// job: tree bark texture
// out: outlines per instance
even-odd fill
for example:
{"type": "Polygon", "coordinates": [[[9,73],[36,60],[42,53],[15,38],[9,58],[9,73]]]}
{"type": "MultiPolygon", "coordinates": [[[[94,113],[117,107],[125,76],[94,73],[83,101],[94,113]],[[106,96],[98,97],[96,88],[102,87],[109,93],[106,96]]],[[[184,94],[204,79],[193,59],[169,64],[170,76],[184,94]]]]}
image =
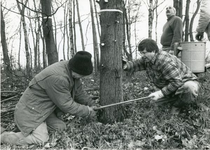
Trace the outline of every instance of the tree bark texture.
{"type": "Polygon", "coordinates": [[[72,56],[68,58],[70,58],[75,54],[74,45],[74,39],[73,32],[73,28],[72,17],[73,19],[72,11],[74,11],[72,4],[72,1],[70,0],[69,3],[69,9],[68,7],[69,11],[69,36],[70,40],[69,38],[70,42],[70,45],[69,43],[70,47],[70,56],[72,56]]]}
{"type": "Polygon", "coordinates": [[[12,72],[11,65],[8,53],[7,43],[6,40],[5,27],[5,23],[2,9],[2,5],[1,7],[1,13],[0,11],[1,15],[1,41],[3,53],[3,58],[5,66],[5,71],[8,76],[10,76],[12,72]]]}
{"type": "MultiPolygon", "coordinates": [[[[122,58],[123,38],[123,12],[123,0],[111,0],[107,1],[101,0],[99,3],[102,11],[100,15],[101,31],[101,59],[100,82],[100,105],[105,105],[118,102],[123,101],[122,86],[122,61],[121,56],[122,58]],[[122,12],[116,11],[111,11],[109,9],[119,10],[122,12]]],[[[123,111],[122,106],[114,106],[116,107],[111,107],[101,110],[99,117],[99,121],[106,123],[112,123],[123,120],[124,116],[123,115],[123,111]]]]}
{"type": "Polygon", "coordinates": [[[148,22],[148,37],[151,38],[152,38],[153,28],[154,13],[153,2],[153,0],[150,0],[149,3],[149,8],[148,13],[149,11],[148,22]]]}
{"type": "Polygon", "coordinates": [[[83,31],[81,23],[80,14],[79,5],[78,0],[74,0],[76,1],[77,10],[78,22],[80,30],[81,40],[82,50],[85,51],[85,46],[84,42],[83,31]]]}
{"type": "Polygon", "coordinates": [[[48,58],[48,65],[52,64],[58,61],[58,54],[57,49],[54,38],[53,31],[52,21],[51,10],[51,0],[40,0],[40,1],[42,8],[42,24],[43,30],[45,41],[46,47],[46,51],[48,58]]]}
{"type": "Polygon", "coordinates": [[[89,0],[90,4],[91,19],[92,27],[93,43],[94,59],[94,64],[95,74],[99,73],[98,72],[99,58],[99,53],[98,42],[96,30],[95,21],[93,13],[93,5],[92,0],[89,0]]]}
{"type": "Polygon", "coordinates": [[[188,41],[189,37],[188,39],[189,33],[189,13],[190,1],[192,0],[186,0],[186,4],[185,17],[185,41],[188,41]]]}
{"type": "Polygon", "coordinates": [[[190,21],[190,30],[189,28],[190,32],[190,41],[194,41],[193,30],[193,26],[194,20],[199,10],[201,2],[200,0],[197,0],[197,6],[195,11],[190,21]]]}
{"type": "Polygon", "coordinates": [[[29,76],[30,78],[31,74],[31,63],[32,63],[31,59],[30,48],[29,44],[28,33],[26,24],[25,15],[24,17],[25,13],[25,7],[28,2],[28,0],[26,0],[24,5],[23,5],[21,10],[21,7],[21,3],[20,5],[18,1],[16,1],[17,3],[18,8],[21,15],[21,21],[23,29],[24,37],[25,46],[26,60],[26,72],[27,76],[29,76]]]}
{"type": "Polygon", "coordinates": [[[173,5],[175,9],[176,7],[176,15],[180,17],[181,19],[183,15],[182,14],[183,2],[182,1],[184,0],[174,0],[173,4],[174,3],[173,5]]]}

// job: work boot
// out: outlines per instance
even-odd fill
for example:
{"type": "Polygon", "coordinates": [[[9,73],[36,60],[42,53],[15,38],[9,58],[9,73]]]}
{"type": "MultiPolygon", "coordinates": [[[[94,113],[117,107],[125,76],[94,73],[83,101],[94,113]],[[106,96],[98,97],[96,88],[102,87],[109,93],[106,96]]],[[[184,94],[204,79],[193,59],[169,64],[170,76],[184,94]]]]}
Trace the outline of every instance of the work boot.
{"type": "Polygon", "coordinates": [[[0,140],[3,145],[3,143],[6,144],[6,143],[9,144],[16,144],[19,139],[19,137],[18,136],[13,133],[15,132],[3,132],[0,136],[0,140]]]}

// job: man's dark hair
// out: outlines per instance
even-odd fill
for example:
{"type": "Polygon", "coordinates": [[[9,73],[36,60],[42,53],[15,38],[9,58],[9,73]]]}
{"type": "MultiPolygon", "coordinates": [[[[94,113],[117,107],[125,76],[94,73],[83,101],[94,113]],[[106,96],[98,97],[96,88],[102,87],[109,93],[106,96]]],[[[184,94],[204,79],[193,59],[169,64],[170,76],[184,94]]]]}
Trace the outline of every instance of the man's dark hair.
{"type": "Polygon", "coordinates": [[[156,42],[153,40],[149,38],[143,40],[139,43],[138,47],[138,51],[140,51],[140,52],[144,50],[146,47],[146,51],[149,52],[153,52],[153,50],[156,54],[159,50],[159,49],[156,42]]]}

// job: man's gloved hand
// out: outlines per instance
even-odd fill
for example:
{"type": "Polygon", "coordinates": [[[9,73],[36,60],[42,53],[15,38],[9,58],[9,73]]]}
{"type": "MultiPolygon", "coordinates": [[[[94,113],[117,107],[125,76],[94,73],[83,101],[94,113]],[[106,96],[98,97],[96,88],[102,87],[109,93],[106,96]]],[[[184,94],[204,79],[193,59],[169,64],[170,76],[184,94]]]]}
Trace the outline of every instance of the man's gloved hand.
{"type": "Polygon", "coordinates": [[[96,110],[95,112],[94,107],[96,106],[91,107],[87,106],[89,111],[89,113],[87,117],[87,120],[93,121],[97,120],[96,110]]]}
{"type": "Polygon", "coordinates": [[[122,57],[122,68],[125,70],[127,67],[126,62],[127,64],[127,59],[124,57],[122,57]]]}
{"type": "Polygon", "coordinates": [[[201,41],[202,40],[204,35],[203,34],[205,33],[201,32],[198,32],[195,37],[197,39],[195,40],[201,41]]]}
{"type": "Polygon", "coordinates": [[[163,97],[164,97],[164,96],[161,90],[154,92],[149,95],[149,96],[151,99],[156,101],[157,100],[163,97]]]}
{"type": "Polygon", "coordinates": [[[123,65],[123,70],[126,70],[127,69],[127,65],[125,65],[127,64],[123,65]]]}

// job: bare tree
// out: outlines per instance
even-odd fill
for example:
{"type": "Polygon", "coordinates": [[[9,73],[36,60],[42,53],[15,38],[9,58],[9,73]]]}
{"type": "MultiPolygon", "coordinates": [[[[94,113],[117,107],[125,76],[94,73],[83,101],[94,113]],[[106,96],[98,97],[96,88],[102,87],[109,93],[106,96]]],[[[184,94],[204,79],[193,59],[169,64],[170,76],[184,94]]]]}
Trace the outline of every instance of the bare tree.
{"type": "Polygon", "coordinates": [[[93,42],[94,59],[94,63],[95,73],[96,74],[98,73],[99,61],[99,53],[98,42],[96,30],[95,21],[93,14],[93,7],[92,0],[89,0],[90,4],[91,20],[92,24],[92,28],[93,42]]]}
{"type": "MultiPolygon", "coordinates": [[[[101,9],[100,21],[101,25],[101,60],[100,83],[100,104],[103,105],[119,102],[123,100],[122,89],[122,63],[121,61],[123,41],[123,0],[112,0],[108,1],[100,0],[99,4],[101,9]],[[109,9],[114,9],[114,10],[110,12],[109,9]]],[[[112,107],[102,110],[100,114],[99,119],[101,122],[110,123],[124,119],[122,107],[118,106],[116,107],[112,107]]]]}
{"type": "Polygon", "coordinates": [[[84,39],[83,35],[83,31],[81,23],[80,15],[79,6],[78,0],[76,0],[77,11],[78,19],[78,23],[79,25],[81,38],[82,50],[85,51],[84,39]]]}
{"type": "Polygon", "coordinates": [[[180,17],[181,19],[183,15],[182,12],[183,4],[183,0],[174,0],[173,3],[173,5],[176,10],[176,15],[180,17]]]}
{"type": "Polygon", "coordinates": [[[190,41],[194,41],[193,30],[192,32],[193,28],[193,25],[195,17],[197,14],[199,10],[201,2],[200,0],[197,0],[196,4],[197,2],[197,6],[196,9],[190,21],[190,30],[189,28],[190,32],[190,41]]]}
{"type": "Polygon", "coordinates": [[[130,38],[131,40],[131,33],[130,29],[131,23],[130,24],[128,20],[128,16],[129,14],[127,13],[127,9],[125,8],[125,4],[124,7],[124,14],[123,12],[124,16],[124,20],[123,18],[124,24],[123,22],[124,26],[123,25],[124,29],[124,33],[123,31],[124,35],[124,42],[123,46],[124,44],[124,49],[123,49],[125,54],[126,54],[128,60],[132,60],[132,52],[130,38]],[[127,38],[128,48],[128,52],[126,46],[126,41],[125,41],[127,38]]]}
{"type": "Polygon", "coordinates": [[[165,0],[164,0],[159,3],[158,4],[158,0],[149,0],[148,7],[148,13],[149,11],[148,18],[148,37],[151,38],[152,38],[153,29],[154,15],[155,11],[160,5],[164,3],[165,0]]]}
{"type": "Polygon", "coordinates": [[[25,15],[25,9],[28,2],[28,0],[24,1],[26,2],[24,4],[22,0],[21,3],[17,0],[16,0],[19,11],[21,15],[21,21],[23,29],[24,37],[25,48],[26,56],[26,73],[30,78],[31,74],[31,59],[30,48],[29,44],[28,33],[26,24],[25,15]],[[21,7],[22,4],[22,9],[21,7]]]}
{"type": "Polygon", "coordinates": [[[2,4],[1,7],[1,13],[0,11],[1,15],[1,41],[3,53],[3,57],[4,63],[5,73],[8,75],[6,76],[11,76],[12,71],[11,64],[8,52],[6,37],[5,30],[5,24],[4,17],[2,9],[2,4]]]}
{"type": "MultiPolygon", "coordinates": [[[[77,52],[77,48],[76,37],[76,29],[75,25],[76,21],[76,7],[75,0],[73,0],[73,9],[72,7],[73,11],[73,27],[74,35],[73,33],[74,37],[74,48],[75,52],[77,52]]],[[[84,42],[83,41],[83,43],[84,43],[84,42]]]]}
{"type": "Polygon", "coordinates": [[[190,0],[186,0],[186,4],[185,15],[184,24],[185,22],[185,41],[188,41],[189,31],[189,12],[190,4],[190,0]]]}
{"type": "Polygon", "coordinates": [[[58,61],[58,54],[57,49],[54,38],[53,33],[52,21],[51,6],[51,0],[40,0],[40,1],[42,8],[42,24],[43,30],[45,41],[46,46],[46,50],[48,57],[48,64],[52,64],[58,61]]]}
{"type": "Polygon", "coordinates": [[[73,1],[69,0],[69,32],[70,46],[70,53],[72,57],[75,53],[75,51],[74,46],[76,42],[74,43],[73,28],[73,19],[72,21],[73,16],[72,11],[76,10],[75,9],[74,10],[72,6],[72,2],[73,1]]]}

